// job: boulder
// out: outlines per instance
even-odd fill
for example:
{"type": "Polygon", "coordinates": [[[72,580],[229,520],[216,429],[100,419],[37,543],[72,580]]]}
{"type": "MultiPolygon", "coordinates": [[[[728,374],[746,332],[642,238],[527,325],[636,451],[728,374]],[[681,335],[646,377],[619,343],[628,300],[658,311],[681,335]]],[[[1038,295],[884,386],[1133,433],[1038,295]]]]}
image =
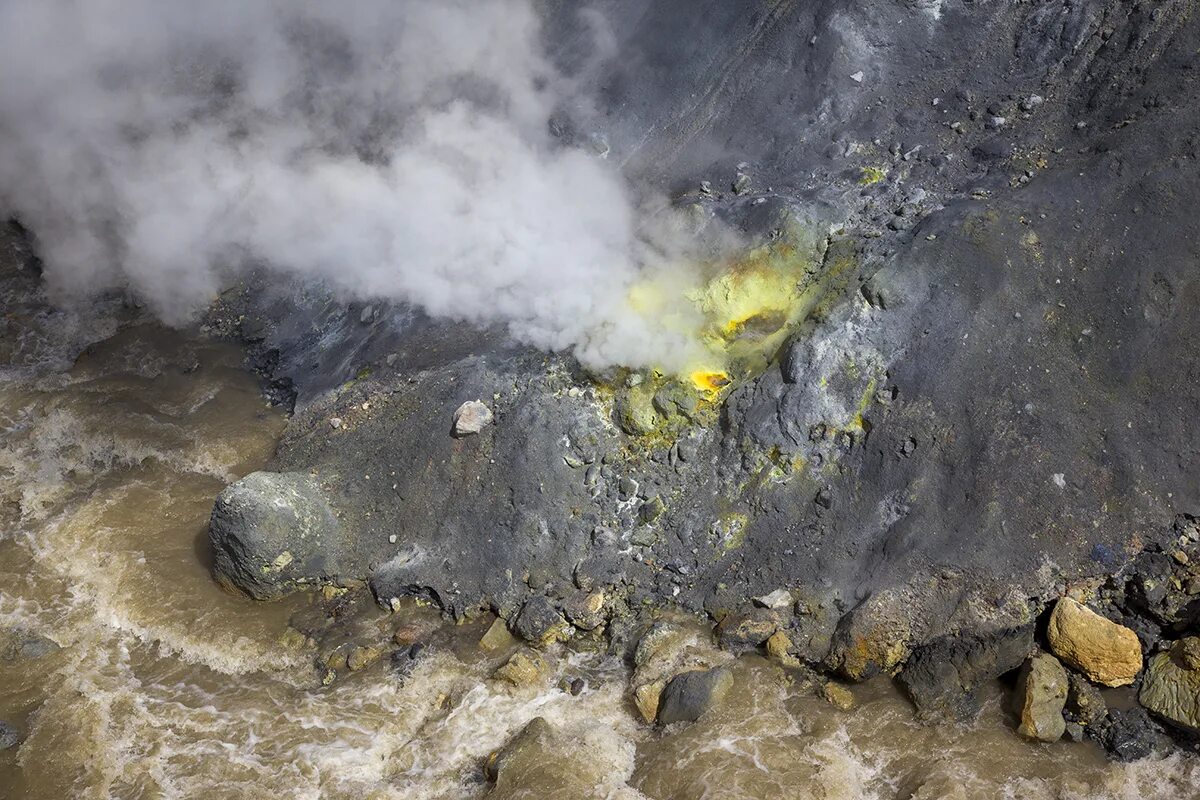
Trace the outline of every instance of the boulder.
{"type": "Polygon", "coordinates": [[[539,646],[545,646],[566,639],[568,634],[568,625],[547,597],[539,595],[531,598],[524,603],[512,625],[512,631],[518,636],[526,641],[539,646]]]}
{"type": "Polygon", "coordinates": [[[347,656],[347,666],[350,671],[355,672],[365,669],[380,658],[383,651],[379,648],[371,646],[359,646],[352,649],[347,656]]]}
{"type": "Polygon", "coordinates": [[[544,682],[549,675],[550,669],[544,658],[539,654],[531,650],[525,649],[516,652],[501,666],[493,674],[493,678],[506,682],[516,687],[521,688],[538,685],[544,682]]]}
{"type": "Polygon", "coordinates": [[[606,598],[604,592],[596,592],[586,593],[580,592],[563,602],[563,611],[569,621],[577,628],[589,631],[600,627],[604,622],[604,604],[606,598]]]}
{"type": "Polygon", "coordinates": [[[767,608],[755,608],[748,611],[729,614],[723,618],[717,628],[717,634],[720,645],[723,649],[737,653],[755,649],[767,641],[779,629],[779,618],[775,612],[767,608]]]}
{"type": "Polygon", "coordinates": [[[657,715],[658,722],[664,725],[682,721],[694,722],[722,700],[732,686],[733,677],[731,672],[723,667],[709,670],[694,670],[678,674],[668,682],[662,692],[657,715]]]}
{"type": "Polygon", "coordinates": [[[209,536],[214,556],[214,572],[219,581],[261,600],[275,599],[298,589],[335,579],[342,570],[341,545],[337,519],[322,495],[321,489],[309,476],[298,473],[255,472],[230,485],[218,495],[210,520],[209,536]]]}
{"type": "Polygon", "coordinates": [[[1132,630],[1107,619],[1068,597],[1063,597],[1057,603],[1050,617],[1047,633],[1050,646],[1055,655],[1085,675],[1092,681],[1110,687],[1127,685],[1133,681],[1142,666],[1142,649],[1137,636],[1132,630]]]}
{"type": "Polygon", "coordinates": [[[480,400],[466,401],[458,407],[453,416],[453,435],[458,438],[477,434],[493,421],[493,414],[489,407],[480,400]]]}
{"type": "Polygon", "coordinates": [[[1109,755],[1116,760],[1124,762],[1136,761],[1149,756],[1157,750],[1164,749],[1169,743],[1162,733],[1144,709],[1136,706],[1124,711],[1110,710],[1109,717],[1110,723],[1103,736],[1102,742],[1109,755]]]}
{"type": "Polygon", "coordinates": [[[999,676],[1021,666],[1033,648],[1034,625],[1005,629],[985,635],[946,636],[915,650],[897,677],[924,719],[939,717],[966,720],[974,716],[982,707],[983,699],[980,689],[999,676]]]}
{"type": "Polygon", "coordinates": [[[1014,707],[1019,719],[1018,732],[1028,738],[1050,742],[1058,741],[1064,734],[1066,725],[1063,712],[1068,692],[1068,679],[1067,672],[1059,661],[1049,654],[1039,654],[1026,661],[1020,673],[1014,698],[1014,707]]]}
{"type": "Polygon", "coordinates": [[[835,707],[843,711],[851,710],[854,706],[856,701],[852,690],[848,687],[833,681],[827,681],[819,687],[820,696],[835,707]]]}
{"type": "Polygon", "coordinates": [[[515,771],[516,767],[525,762],[535,763],[542,760],[542,751],[546,750],[555,735],[555,731],[543,717],[536,717],[529,722],[499,750],[491,754],[487,760],[486,771],[489,778],[497,782],[506,771],[515,771]]]}
{"type": "Polygon", "coordinates": [[[1196,640],[1193,636],[1174,644],[1169,651],[1157,653],[1149,659],[1138,698],[1142,706],[1167,721],[1190,732],[1200,734],[1200,671],[1190,657],[1196,640]]]}
{"type": "Polygon", "coordinates": [[[481,638],[479,642],[480,648],[488,652],[493,652],[504,649],[512,645],[516,641],[509,631],[503,619],[496,618],[481,638]]]}

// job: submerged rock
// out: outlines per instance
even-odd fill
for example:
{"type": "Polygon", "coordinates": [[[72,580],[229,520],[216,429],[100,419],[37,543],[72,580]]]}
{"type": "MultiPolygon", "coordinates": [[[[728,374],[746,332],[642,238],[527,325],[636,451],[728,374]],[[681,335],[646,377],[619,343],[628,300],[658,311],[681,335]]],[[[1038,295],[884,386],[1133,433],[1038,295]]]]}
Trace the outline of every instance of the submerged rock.
{"type": "Polygon", "coordinates": [[[509,632],[503,619],[496,618],[481,638],[479,642],[480,648],[488,652],[502,650],[512,645],[516,640],[509,632]]]}
{"type": "Polygon", "coordinates": [[[722,700],[732,686],[733,676],[727,668],[718,668],[709,670],[695,670],[682,673],[671,679],[663,689],[657,712],[658,722],[664,725],[682,721],[694,722],[722,700]]]}
{"type": "Polygon", "coordinates": [[[343,570],[341,554],[344,540],[340,535],[337,519],[323,497],[320,487],[307,474],[255,472],[229,486],[218,496],[211,515],[209,537],[214,553],[214,571],[221,582],[239,589],[260,600],[277,598],[300,587],[336,578],[343,570]]]}
{"type": "Polygon", "coordinates": [[[1052,651],[1065,662],[1084,673],[1091,681],[1112,687],[1126,685],[1132,682],[1142,667],[1142,655],[1141,644],[1133,631],[1107,619],[1068,597],[1062,597],[1056,605],[1048,622],[1047,637],[1052,651]]]}
{"type": "Polygon", "coordinates": [[[0,719],[0,751],[8,750],[18,745],[21,741],[21,737],[17,729],[6,722],[0,719]]]}
{"type": "Polygon", "coordinates": [[[1148,661],[1138,699],[1141,705],[1160,717],[1192,733],[1200,734],[1200,673],[1191,657],[1198,640],[1193,636],[1175,643],[1169,651],[1155,654],[1148,661]]]}
{"type": "Polygon", "coordinates": [[[1038,740],[1052,742],[1060,740],[1065,732],[1066,723],[1063,714],[1068,692],[1068,675],[1061,663],[1050,654],[1040,654],[1029,659],[1021,669],[1014,699],[1014,707],[1019,719],[1018,732],[1027,737],[1038,740]]]}
{"type": "Polygon", "coordinates": [[[516,687],[521,688],[533,686],[543,683],[549,676],[550,669],[549,665],[543,657],[535,651],[524,649],[516,652],[502,665],[493,674],[493,678],[504,681],[516,687]]]}

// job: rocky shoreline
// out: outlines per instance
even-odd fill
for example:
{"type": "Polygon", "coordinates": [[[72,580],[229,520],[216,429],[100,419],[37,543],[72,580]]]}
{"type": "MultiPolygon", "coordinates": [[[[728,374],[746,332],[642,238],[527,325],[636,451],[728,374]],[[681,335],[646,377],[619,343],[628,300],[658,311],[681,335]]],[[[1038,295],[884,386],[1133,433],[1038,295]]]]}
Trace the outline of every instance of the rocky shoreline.
{"type": "MultiPolygon", "coordinates": [[[[726,347],[764,343],[736,374],[698,381],[648,370],[588,372],[568,354],[534,352],[498,330],[480,330],[385,302],[349,304],[316,286],[279,285],[264,276],[228,290],[209,313],[207,330],[243,342],[274,396],[295,410],[271,469],[235,484],[217,500],[211,531],[219,579],[264,600],[299,589],[366,588],[385,610],[415,595],[458,621],[493,614],[533,649],[510,667],[513,677],[538,671],[537,646],[599,635],[634,660],[633,702],[646,720],[684,720],[726,683],[719,670],[730,653],[763,652],[845,703],[844,683],[894,675],[926,720],[971,718],[981,685],[1012,681],[1017,727],[1032,739],[1092,738],[1121,760],[1144,757],[1168,738],[1191,749],[1197,728],[1196,601],[1200,596],[1200,487],[1195,286],[1197,160],[1195,115],[1200,34],[1186,2],[1028,4],[882,3],[777,4],[769,15],[736,15],[721,8],[674,44],[617,26],[623,60],[607,74],[642,79],[637,98],[615,91],[590,124],[693,218],[732,227],[748,244],[729,274],[785,275],[792,310],[729,321],[726,347]],[[714,637],[692,654],[636,661],[643,628],[668,607],[708,620],[714,637]],[[733,85],[694,65],[696,52],[737,53],[713,67],[733,85]],[[706,160],[702,140],[741,143],[706,160]]],[[[703,15],[667,2],[644,12],[667,29],[703,15]]]]}

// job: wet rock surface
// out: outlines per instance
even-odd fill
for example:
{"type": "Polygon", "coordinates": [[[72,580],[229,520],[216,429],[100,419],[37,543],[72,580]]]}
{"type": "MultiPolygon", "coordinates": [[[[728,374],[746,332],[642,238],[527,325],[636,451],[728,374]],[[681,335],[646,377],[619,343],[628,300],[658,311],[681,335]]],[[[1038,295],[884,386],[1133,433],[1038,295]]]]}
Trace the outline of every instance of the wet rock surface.
{"type": "MultiPolygon", "coordinates": [[[[298,556],[268,579],[263,571],[283,552],[249,550],[235,526],[215,522],[219,574],[260,597],[319,581],[368,580],[379,603],[416,594],[459,618],[491,609],[529,641],[596,630],[665,603],[731,623],[719,635],[732,650],[773,650],[855,680],[897,673],[922,711],[969,716],[974,688],[1022,663],[1030,624],[1074,582],[1094,581],[1105,617],[1124,621],[1116,635],[1064,600],[1046,646],[1099,683],[1129,684],[1156,643],[1185,634],[1200,609],[1193,515],[1200,511],[1200,431],[1191,423],[1200,398],[1194,276],[1200,224],[1192,211],[1197,184],[1198,31],[1185,3],[1054,2],[1033,4],[944,3],[936,16],[911,3],[785,2],[748,12],[742,3],[614,0],[596,6],[611,21],[622,58],[597,70],[606,101],[563,130],[597,130],[637,178],[671,189],[679,204],[729,224],[759,245],[793,223],[813,234],[806,254],[819,296],[769,366],[708,396],[655,376],[586,373],[568,354],[537,354],[497,332],[425,319],[411,309],[374,303],[370,316],[321,292],[252,283],[218,302],[209,324],[245,340],[272,382],[295,399],[295,413],[271,469],[312,476],[337,523],[336,565],[298,556]],[[446,435],[457,409],[479,400],[493,419],[466,436],[446,435]],[[1096,649],[1067,630],[1081,619],[1100,632],[1096,649]],[[603,592],[602,614],[581,610],[580,595],[603,592]],[[769,607],[746,612],[751,598],[770,598],[769,607]]],[[[1123,758],[1143,751],[1142,718],[1114,710],[1097,729],[1123,758]]],[[[641,713],[655,719],[677,662],[635,681],[641,713]]],[[[574,15],[549,11],[547,38],[571,43],[574,15]]]]}
{"type": "Polygon", "coordinates": [[[1068,694],[1068,674],[1059,661],[1049,654],[1038,654],[1026,661],[1018,678],[1014,707],[1019,719],[1018,732],[1032,739],[1050,742],[1058,741],[1067,729],[1063,713],[1068,694]]]}

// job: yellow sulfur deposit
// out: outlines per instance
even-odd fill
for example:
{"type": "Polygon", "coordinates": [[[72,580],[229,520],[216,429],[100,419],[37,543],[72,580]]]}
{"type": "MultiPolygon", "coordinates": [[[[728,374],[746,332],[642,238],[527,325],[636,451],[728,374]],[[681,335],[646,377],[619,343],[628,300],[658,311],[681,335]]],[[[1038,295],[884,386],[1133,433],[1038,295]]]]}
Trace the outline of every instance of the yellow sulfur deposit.
{"type": "Polygon", "coordinates": [[[699,370],[691,373],[690,378],[693,385],[699,391],[710,394],[716,393],[729,384],[730,380],[728,374],[722,371],[713,371],[699,370]]]}

